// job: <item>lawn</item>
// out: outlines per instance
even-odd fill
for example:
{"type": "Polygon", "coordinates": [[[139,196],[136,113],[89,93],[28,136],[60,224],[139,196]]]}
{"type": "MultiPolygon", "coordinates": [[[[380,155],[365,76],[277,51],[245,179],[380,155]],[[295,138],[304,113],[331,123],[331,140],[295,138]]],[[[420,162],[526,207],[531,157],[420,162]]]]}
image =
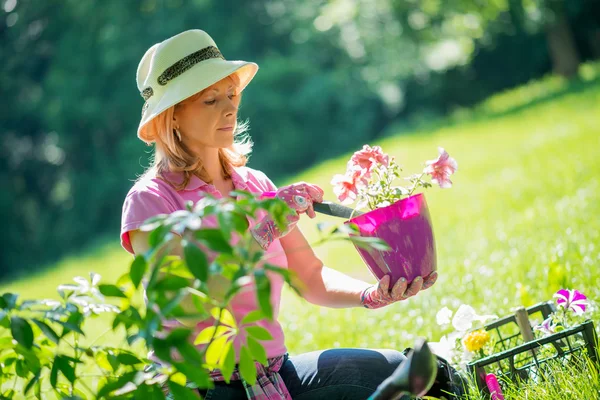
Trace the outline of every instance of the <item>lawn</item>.
{"type": "MultiPolygon", "coordinates": [[[[320,308],[307,303],[288,290],[284,292],[281,317],[290,353],[335,347],[361,347],[402,349],[411,346],[415,338],[421,336],[436,342],[443,333],[436,324],[436,312],[445,305],[454,310],[463,303],[473,306],[479,313],[505,315],[518,306],[527,306],[550,299],[559,288],[576,288],[592,299],[600,298],[600,180],[600,81],[591,69],[584,70],[583,81],[570,84],[556,78],[548,78],[496,96],[472,110],[463,110],[446,119],[412,132],[388,137],[373,143],[395,157],[408,173],[419,172],[425,160],[436,158],[438,145],[444,147],[460,164],[451,189],[431,188],[426,194],[434,225],[437,249],[439,280],[432,288],[409,300],[380,310],[320,308]]],[[[96,271],[109,283],[128,270],[131,259],[114,238],[112,242],[97,246],[93,251],[66,259],[40,274],[3,285],[0,290],[16,292],[25,298],[55,297],[57,284],[68,282],[74,276],[96,271]]],[[[374,280],[349,242],[331,242],[314,249],[326,265],[365,280],[374,280]]],[[[280,184],[301,180],[318,184],[326,190],[326,199],[335,200],[329,181],[333,175],[344,171],[349,154],[316,166],[280,184]]],[[[317,239],[316,222],[341,220],[320,216],[315,220],[303,219],[299,225],[312,242],[317,239]]],[[[103,330],[104,321],[86,327],[91,340],[103,330]]],[[[596,309],[593,320],[599,321],[596,309]]]]}

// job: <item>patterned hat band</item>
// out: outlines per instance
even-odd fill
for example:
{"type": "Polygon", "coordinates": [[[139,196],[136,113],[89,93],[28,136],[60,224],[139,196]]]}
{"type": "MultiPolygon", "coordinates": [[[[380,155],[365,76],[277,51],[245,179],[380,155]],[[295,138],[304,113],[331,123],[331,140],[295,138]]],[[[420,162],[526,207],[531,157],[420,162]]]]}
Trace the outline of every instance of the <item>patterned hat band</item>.
{"type": "MultiPolygon", "coordinates": [[[[220,58],[224,60],[224,58],[220,51],[214,46],[208,46],[185,57],[175,63],[166,69],[157,79],[157,83],[162,86],[165,86],[168,82],[182,74],[184,72],[188,70],[198,63],[210,59],[220,58]]],[[[140,93],[144,100],[147,102],[150,97],[154,94],[152,87],[147,87],[140,93]]],[[[148,108],[146,104],[144,108],[148,108]]]]}

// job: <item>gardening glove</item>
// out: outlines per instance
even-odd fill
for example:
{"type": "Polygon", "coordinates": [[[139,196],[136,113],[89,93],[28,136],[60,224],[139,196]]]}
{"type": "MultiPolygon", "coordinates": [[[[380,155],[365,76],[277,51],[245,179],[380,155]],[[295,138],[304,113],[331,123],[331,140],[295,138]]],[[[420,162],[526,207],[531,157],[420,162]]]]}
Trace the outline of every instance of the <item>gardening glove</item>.
{"type": "Polygon", "coordinates": [[[365,308],[374,309],[380,308],[386,306],[395,302],[405,300],[417,294],[419,291],[427,289],[433,285],[437,281],[438,274],[434,271],[424,279],[419,275],[408,285],[406,278],[400,278],[395,284],[391,290],[389,290],[390,279],[390,275],[385,275],[378,283],[367,288],[361,293],[361,303],[365,308]]]}
{"type": "Polygon", "coordinates": [[[313,202],[322,202],[324,192],[320,187],[303,182],[300,182],[295,184],[284,186],[278,189],[275,196],[286,202],[286,203],[295,213],[287,217],[288,222],[285,229],[281,231],[271,217],[268,214],[251,229],[251,233],[260,246],[265,250],[270,246],[272,242],[284,236],[294,228],[298,221],[300,213],[305,213],[311,218],[315,218],[315,213],[313,207],[313,202]]]}

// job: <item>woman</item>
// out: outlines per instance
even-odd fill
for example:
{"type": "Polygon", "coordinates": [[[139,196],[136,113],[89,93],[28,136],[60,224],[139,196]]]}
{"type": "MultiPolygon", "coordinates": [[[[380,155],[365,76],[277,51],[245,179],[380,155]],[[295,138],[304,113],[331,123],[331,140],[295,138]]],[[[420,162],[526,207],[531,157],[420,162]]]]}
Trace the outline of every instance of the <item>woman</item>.
{"type": "MultiPolygon", "coordinates": [[[[249,228],[257,242],[271,257],[270,262],[294,271],[304,284],[303,297],[312,303],[328,307],[356,307],[377,308],[408,298],[433,285],[438,274],[417,278],[409,285],[401,279],[390,290],[388,276],[373,286],[324,266],[295,224],[302,213],[314,218],[312,203],[322,201],[323,191],[317,186],[302,182],[277,189],[263,173],[244,166],[250,150],[250,141],[238,139],[245,128],[236,121],[241,94],[258,70],[257,64],[240,61],[226,61],[209,35],[201,30],[189,30],[151,47],[142,58],[137,71],[138,88],[146,101],[137,136],[147,144],[155,143],[154,164],[128,193],[123,208],[121,237],[123,247],[132,254],[141,254],[148,250],[148,233],[138,230],[144,220],[155,215],[184,209],[186,201],[196,201],[208,192],[216,197],[227,196],[234,189],[260,193],[273,190],[297,212],[285,231],[279,231],[268,215],[262,215],[249,228]]],[[[385,378],[390,375],[404,358],[401,353],[391,350],[336,349],[291,356],[287,356],[283,332],[277,320],[282,281],[274,276],[272,280],[272,299],[275,317],[273,322],[261,321],[257,323],[269,331],[274,339],[265,343],[270,368],[261,368],[256,386],[251,387],[237,379],[226,385],[217,371],[212,375],[217,386],[208,392],[207,398],[230,399],[250,398],[273,399],[314,399],[323,398],[366,399],[385,378]]],[[[237,320],[258,307],[251,284],[249,289],[234,298],[231,311],[237,320]]],[[[198,332],[212,323],[207,321],[196,325],[198,332]]],[[[218,282],[210,281],[210,291],[219,286],[218,282]]]]}

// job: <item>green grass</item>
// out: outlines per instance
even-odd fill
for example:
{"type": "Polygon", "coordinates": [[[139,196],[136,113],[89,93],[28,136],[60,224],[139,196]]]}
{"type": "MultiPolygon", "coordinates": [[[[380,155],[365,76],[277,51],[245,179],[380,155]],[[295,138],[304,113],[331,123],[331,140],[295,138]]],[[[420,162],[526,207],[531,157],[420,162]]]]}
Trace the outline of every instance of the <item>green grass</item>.
{"type": "MultiPolygon", "coordinates": [[[[459,169],[453,179],[454,187],[448,190],[430,189],[426,194],[434,225],[438,259],[439,280],[431,289],[409,300],[380,310],[320,308],[307,303],[288,290],[284,292],[280,320],[285,329],[289,351],[295,353],[334,347],[406,348],[419,336],[435,341],[442,335],[435,322],[436,312],[445,305],[455,310],[461,303],[470,304],[481,313],[509,314],[514,307],[525,306],[550,299],[555,291],[563,287],[579,289],[591,299],[600,299],[600,163],[599,159],[600,139],[600,85],[595,74],[588,72],[587,77],[572,87],[549,78],[497,96],[471,111],[462,112],[460,116],[437,123],[438,128],[392,137],[370,145],[380,145],[403,165],[406,173],[419,172],[424,161],[437,157],[437,146],[442,146],[458,161],[459,169]],[[543,86],[548,87],[548,99],[544,99],[543,86]]],[[[111,282],[126,271],[132,258],[115,242],[80,256],[69,258],[40,274],[9,283],[0,288],[0,292],[13,291],[26,298],[55,297],[55,286],[69,281],[73,276],[95,271],[111,282]]],[[[333,242],[315,249],[325,264],[359,278],[374,281],[351,245],[346,242],[333,242]]],[[[309,169],[293,179],[317,183],[326,190],[326,199],[335,199],[329,181],[333,175],[344,171],[349,154],[309,169]]],[[[315,220],[303,219],[300,224],[302,231],[313,241],[317,239],[316,222],[340,220],[320,216],[315,220]]],[[[550,390],[547,386],[532,390],[528,399],[560,398],[540,393],[550,390]]],[[[99,321],[88,327],[90,341],[106,322],[99,321]]],[[[590,387],[597,392],[597,379],[590,387]]],[[[596,310],[593,319],[600,321],[596,310]]]]}

